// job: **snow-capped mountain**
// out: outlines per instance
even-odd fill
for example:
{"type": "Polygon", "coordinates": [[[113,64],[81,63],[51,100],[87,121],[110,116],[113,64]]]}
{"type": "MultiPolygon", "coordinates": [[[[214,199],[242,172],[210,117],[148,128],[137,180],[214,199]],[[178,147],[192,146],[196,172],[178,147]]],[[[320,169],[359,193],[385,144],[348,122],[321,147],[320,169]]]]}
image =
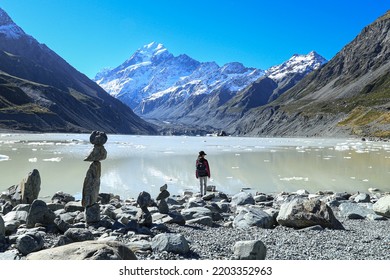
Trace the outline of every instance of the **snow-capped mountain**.
{"type": "Polygon", "coordinates": [[[95,81],[108,92],[129,106],[139,115],[149,119],[200,126],[207,125],[218,129],[225,127],[227,119],[233,120],[251,108],[263,105],[275,99],[281,94],[293,86],[306,75],[326,62],[324,58],[314,52],[304,55],[295,55],[289,60],[266,71],[254,68],[248,68],[237,61],[220,66],[214,62],[199,62],[185,55],[174,56],[160,43],[150,43],[137,50],[131,57],[118,67],[111,69],[105,69],[96,75],[95,81]]]}
{"type": "Polygon", "coordinates": [[[0,34],[5,35],[6,38],[9,38],[16,39],[22,36],[26,36],[25,32],[18,26],[17,26],[4,10],[0,9],[0,34]]]}
{"type": "Polygon", "coordinates": [[[173,98],[183,101],[191,95],[209,94],[218,88],[227,87],[232,91],[236,92],[253,82],[264,74],[262,70],[244,67],[240,62],[229,63],[221,67],[213,62],[201,63],[185,55],[174,56],[161,44],[153,42],[139,49],[126,61],[121,65],[109,71],[101,72],[96,75],[95,81],[109,93],[128,105],[140,114],[146,113],[145,108],[149,108],[149,113],[152,109],[150,102],[155,103],[157,100],[173,98]]]}
{"type": "Polygon", "coordinates": [[[266,76],[276,81],[280,81],[290,75],[299,73],[302,74],[306,74],[310,72],[319,68],[323,64],[327,63],[327,60],[320,55],[314,51],[312,51],[306,55],[300,55],[296,54],[292,56],[289,60],[279,65],[274,66],[270,68],[266,71],[266,76]]]}
{"type": "Polygon", "coordinates": [[[172,86],[181,79],[191,74],[200,64],[198,61],[192,59],[186,55],[174,56],[161,44],[153,42],[139,49],[127,60],[119,66],[111,70],[106,69],[96,75],[94,80],[111,95],[117,98],[132,108],[134,108],[140,104],[140,102],[154,93],[164,90],[172,86]]]}

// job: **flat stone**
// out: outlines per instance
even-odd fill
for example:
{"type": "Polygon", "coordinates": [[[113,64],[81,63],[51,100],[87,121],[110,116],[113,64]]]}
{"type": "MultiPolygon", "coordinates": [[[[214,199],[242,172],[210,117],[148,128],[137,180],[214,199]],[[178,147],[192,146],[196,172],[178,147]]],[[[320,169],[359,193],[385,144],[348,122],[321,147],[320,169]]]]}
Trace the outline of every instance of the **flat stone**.
{"type": "Polygon", "coordinates": [[[35,253],[32,253],[27,256],[27,260],[136,260],[136,257],[130,248],[123,243],[114,241],[87,241],[74,243],[40,251],[35,253]]]}

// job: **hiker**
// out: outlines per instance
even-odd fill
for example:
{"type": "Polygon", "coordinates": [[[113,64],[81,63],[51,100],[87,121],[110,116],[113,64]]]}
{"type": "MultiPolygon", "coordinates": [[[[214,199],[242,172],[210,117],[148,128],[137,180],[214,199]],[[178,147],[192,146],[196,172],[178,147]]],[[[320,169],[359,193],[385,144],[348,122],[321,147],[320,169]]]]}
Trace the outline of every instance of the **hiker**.
{"type": "Polygon", "coordinates": [[[206,154],[204,151],[200,151],[198,157],[196,161],[196,178],[198,178],[200,182],[200,193],[202,197],[206,194],[207,184],[207,177],[211,178],[210,177],[210,170],[208,162],[205,158],[206,154]]]}

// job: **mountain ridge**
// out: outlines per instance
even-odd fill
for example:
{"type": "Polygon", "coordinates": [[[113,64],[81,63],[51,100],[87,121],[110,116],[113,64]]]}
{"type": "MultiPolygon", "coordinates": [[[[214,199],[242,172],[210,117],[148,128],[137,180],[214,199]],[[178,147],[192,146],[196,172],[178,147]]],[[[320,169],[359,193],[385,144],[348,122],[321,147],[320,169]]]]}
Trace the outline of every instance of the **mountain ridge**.
{"type": "MultiPolygon", "coordinates": [[[[96,82],[104,88],[112,95],[116,97],[129,106],[139,115],[147,119],[159,122],[163,121],[192,127],[196,126],[204,128],[221,129],[226,125],[221,120],[225,111],[224,106],[246,88],[260,79],[265,79],[266,76],[274,75],[275,86],[269,96],[261,102],[268,103],[288,89],[309,72],[325,63],[326,59],[314,52],[304,55],[295,55],[283,64],[270,68],[268,72],[260,69],[245,67],[241,62],[233,62],[220,66],[214,62],[199,62],[185,55],[173,56],[162,44],[153,42],[144,46],[136,51],[132,56],[119,66],[98,73],[95,78],[96,82]],[[182,57],[182,64],[176,63],[182,57]],[[156,53],[161,54],[156,59],[156,53]]],[[[252,106],[264,104],[251,101],[252,106]]]]}
{"type": "Polygon", "coordinates": [[[1,129],[15,129],[46,132],[88,132],[99,129],[103,130],[109,133],[133,133],[142,134],[155,133],[155,127],[142,120],[127,107],[117,100],[109,95],[95,83],[83,74],[78,71],[45,45],[40,43],[31,36],[24,33],[22,29],[15,24],[5,11],[0,8],[0,125],[1,129]]]}
{"type": "Polygon", "coordinates": [[[230,126],[231,132],[250,135],[306,136],[348,136],[352,135],[364,137],[390,137],[390,117],[388,111],[390,107],[390,38],[389,34],[390,26],[390,20],[389,11],[386,14],[367,26],[348,44],[341,49],[327,64],[303,78],[299,83],[270,104],[253,109],[239,120],[230,126]]]}

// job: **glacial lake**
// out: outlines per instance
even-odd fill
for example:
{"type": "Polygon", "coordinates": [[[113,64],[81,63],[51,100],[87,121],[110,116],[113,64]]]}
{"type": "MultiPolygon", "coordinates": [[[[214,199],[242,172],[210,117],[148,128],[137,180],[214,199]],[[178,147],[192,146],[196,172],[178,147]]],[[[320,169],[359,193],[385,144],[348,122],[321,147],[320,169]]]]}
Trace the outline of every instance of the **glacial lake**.
{"type": "MultiPolygon", "coordinates": [[[[108,135],[108,141],[105,146],[108,153],[107,159],[102,162],[102,172],[100,192],[119,194],[123,199],[136,197],[142,191],[148,191],[154,198],[158,195],[160,186],[167,184],[171,195],[178,194],[186,190],[199,191],[198,182],[195,177],[195,161],[199,151],[204,150],[207,154],[212,175],[208,185],[215,185],[217,190],[231,195],[244,188],[254,192],[275,193],[283,191],[293,192],[303,188],[313,193],[322,190],[361,192],[367,192],[369,188],[377,188],[383,191],[390,191],[390,143],[363,141],[359,139],[276,138],[212,137],[158,136],[108,135]]],[[[41,176],[41,198],[48,201],[57,190],[69,193],[80,199],[84,178],[90,163],[83,160],[92,148],[87,134],[0,134],[0,192],[18,183],[34,169],[38,169],[41,176]]]]}

